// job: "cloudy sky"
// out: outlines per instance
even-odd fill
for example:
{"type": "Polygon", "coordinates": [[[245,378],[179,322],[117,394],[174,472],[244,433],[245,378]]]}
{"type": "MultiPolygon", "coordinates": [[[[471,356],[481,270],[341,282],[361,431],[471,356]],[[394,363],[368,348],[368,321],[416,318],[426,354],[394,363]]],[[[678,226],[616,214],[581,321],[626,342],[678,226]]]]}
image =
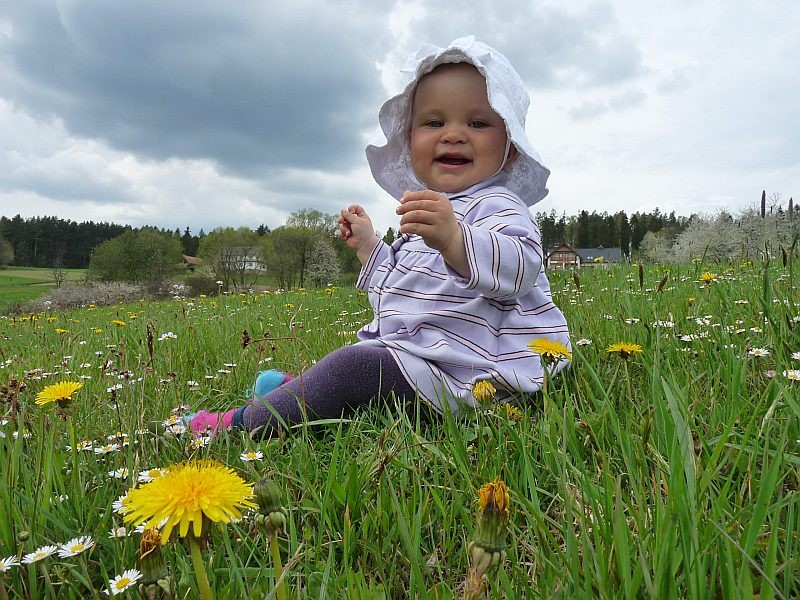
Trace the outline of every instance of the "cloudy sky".
{"type": "Polygon", "coordinates": [[[376,114],[383,100],[400,89],[398,72],[407,55],[425,42],[442,46],[469,33],[506,54],[530,87],[532,102],[527,133],[550,169],[549,194],[533,211],[665,211],[682,215],[726,209],[735,212],[758,201],[762,191],[800,197],[800,11],[795,0],[484,0],[457,4],[407,0],[234,0],[0,0],[0,214],[67,218],[207,231],[219,226],[280,226],[291,212],[305,207],[332,213],[353,202],[365,205],[379,230],[396,225],[394,202],[370,179],[363,146],[380,140],[376,114]]]}

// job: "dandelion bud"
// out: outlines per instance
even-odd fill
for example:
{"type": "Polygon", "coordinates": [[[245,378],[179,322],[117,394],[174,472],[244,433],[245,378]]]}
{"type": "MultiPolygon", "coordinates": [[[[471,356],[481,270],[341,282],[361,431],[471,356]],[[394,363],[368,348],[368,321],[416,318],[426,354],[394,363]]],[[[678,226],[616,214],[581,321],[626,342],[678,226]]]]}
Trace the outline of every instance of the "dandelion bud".
{"type": "Polygon", "coordinates": [[[24,531],[20,531],[17,535],[16,538],[18,542],[24,542],[28,540],[31,534],[27,531],[23,530],[24,531]]]}
{"type": "Polygon", "coordinates": [[[505,559],[507,542],[509,494],[506,485],[499,477],[479,489],[479,508],[476,531],[473,540],[468,547],[470,566],[464,586],[464,599],[475,600],[487,597],[489,585],[486,573],[505,559]]]}
{"type": "Polygon", "coordinates": [[[268,535],[272,536],[278,533],[285,531],[287,522],[286,517],[286,511],[281,505],[281,490],[271,479],[263,479],[256,483],[253,490],[259,509],[259,515],[257,522],[264,525],[268,535]]]}
{"type": "Polygon", "coordinates": [[[481,573],[498,564],[504,558],[504,551],[507,546],[508,514],[509,498],[507,486],[499,477],[479,489],[479,510],[476,529],[473,541],[469,547],[469,552],[472,563],[472,567],[481,573]]]}
{"type": "Polygon", "coordinates": [[[160,533],[157,528],[146,528],[143,533],[140,541],[139,548],[138,565],[142,575],[143,584],[150,584],[155,583],[162,579],[166,579],[168,574],[166,563],[162,550],[162,541],[160,533]]]}
{"type": "Polygon", "coordinates": [[[472,390],[472,393],[475,400],[481,404],[485,404],[494,400],[496,393],[496,389],[490,381],[486,380],[482,380],[475,383],[472,390]]]}

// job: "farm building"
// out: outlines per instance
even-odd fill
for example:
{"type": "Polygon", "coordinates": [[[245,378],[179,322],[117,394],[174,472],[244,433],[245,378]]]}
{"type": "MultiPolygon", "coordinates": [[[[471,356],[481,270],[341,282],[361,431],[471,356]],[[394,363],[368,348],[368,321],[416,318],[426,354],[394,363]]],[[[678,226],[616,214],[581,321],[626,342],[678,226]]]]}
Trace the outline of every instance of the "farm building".
{"type": "Polygon", "coordinates": [[[622,259],[622,254],[619,248],[573,248],[570,244],[562,243],[548,252],[545,258],[545,267],[549,269],[560,269],[589,267],[594,268],[600,267],[605,268],[607,264],[619,263],[622,259]]]}

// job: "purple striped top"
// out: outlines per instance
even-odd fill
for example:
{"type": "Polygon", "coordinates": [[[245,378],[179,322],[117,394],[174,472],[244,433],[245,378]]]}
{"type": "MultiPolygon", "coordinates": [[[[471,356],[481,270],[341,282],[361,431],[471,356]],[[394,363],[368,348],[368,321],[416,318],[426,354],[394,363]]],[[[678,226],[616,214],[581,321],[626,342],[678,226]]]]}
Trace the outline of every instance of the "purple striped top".
{"type": "MultiPolygon", "coordinates": [[[[563,314],[552,302],[549,283],[544,271],[540,232],[527,206],[505,187],[489,186],[484,182],[460,193],[449,194],[456,217],[461,223],[471,276],[466,279],[448,267],[438,251],[428,248],[420,236],[404,234],[390,245],[379,241],[362,269],[356,286],[368,292],[375,319],[358,332],[360,343],[384,344],[392,353],[409,383],[417,388],[421,396],[441,411],[446,400],[455,413],[462,404],[476,406],[471,387],[480,380],[490,380],[498,391],[498,400],[507,399],[514,394],[534,392],[541,388],[544,372],[538,356],[528,349],[528,341],[543,337],[569,345],[568,327],[563,314]]],[[[569,363],[563,359],[555,370],[562,370],[569,363]]]]}

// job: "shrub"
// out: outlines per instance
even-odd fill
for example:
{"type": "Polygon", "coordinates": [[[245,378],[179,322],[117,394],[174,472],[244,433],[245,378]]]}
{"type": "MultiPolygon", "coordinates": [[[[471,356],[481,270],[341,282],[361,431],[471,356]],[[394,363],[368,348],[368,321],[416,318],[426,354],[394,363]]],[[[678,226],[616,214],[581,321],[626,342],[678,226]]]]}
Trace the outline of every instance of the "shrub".
{"type": "Polygon", "coordinates": [[[153,294],[148,293],[145,286],[119,282],[109,283],[87,282],[76,284],[66,284],[52,290],[25,305],[25,310],[30,312],[86,306],[93,304],[97,306],[131,302],[144,298],[153,299],[153,294]]]}
{"type": "Polygon", "coordinates": [[[206,295],[217,294],[219,287],[214,278],[209,276],[200,274],[194,274],[186,278],[185,284],[189,289],[189,295],[194,297],[202,294],[206,295]]]}

